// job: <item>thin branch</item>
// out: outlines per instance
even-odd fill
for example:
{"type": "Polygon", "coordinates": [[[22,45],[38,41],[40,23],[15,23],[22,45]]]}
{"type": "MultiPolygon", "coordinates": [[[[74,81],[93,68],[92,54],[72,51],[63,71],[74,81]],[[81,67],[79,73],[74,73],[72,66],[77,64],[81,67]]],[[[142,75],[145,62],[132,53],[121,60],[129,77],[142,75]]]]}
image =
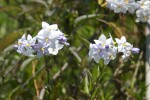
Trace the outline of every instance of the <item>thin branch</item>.
{"type": "MultiPolygon", "coordinates": [[[[37,97],[39,97],[39,92],[37,82],[35,78],[34,80],[34,85],[36,92],[37,97]]],[[[32,75],[35,76],[35,66],[37,63],[37,61],[33,61],[32,64],[32,75]]]]}
{"type": "MultiPolygon", "coordinates": [[[[65,63],[61,69],[53,76],[53,80],[56,80],[61,74],[61,73],[65,71],[66,68],[67,70],[68,64],[69,63],[65,63]]],[[[42,91],[41,89],[39,99],[42,100],[43,100],[45,92],[45,91],[47,88],[46,84],[44,87],[43,85],[42,91]]]]}
{"type": "Polygon", "coordinates": [[[47,87],[49,95],[50,98],[50,90],[51,92],[50,85],[50,76],[49,78],[50,75],[49,70],[48,61],[46,57],[45,55],[45,62],[47,75],[48,82],[47,83],[47,87]]]}
{"type": "Polygon", "coordinates": [[[136,67],[132,80],[131,85],[132,89],[136,80],[136,78],[140,65],[140,60],[141,60],[143,56],[143,52],[141,52],[139,57],[138,62],[136,65],[136,67]]]}
{"type": "Polygon", "coordinates": [[[53,80],[56,80],[64,70],[68,67],[68,63],[65,63],[61,69],[53,76],[53,80]]]}
{"type": "Polygon", "coordinates": [[[24,88],[31,80],[35,78],[35,76],[37,76],[45,67],[45,65],[41,66],[43,67],[39,67],[41,68],[36,72],[34,76],[32,76],[23,84],[18,86],[14,89],[13,89],[11,93],[9,94],[7,99],[10,100],[12,99],[9,99],[13,96],[12,95],[20,89],[24,88]]]}
{"type": "Polygon", "coordinates": [[[79,62],[83,61],[82,60],[80,56],[78,54],[73,47],[70,47],[69,49],[74,56],[76,57],[79,62]]]}

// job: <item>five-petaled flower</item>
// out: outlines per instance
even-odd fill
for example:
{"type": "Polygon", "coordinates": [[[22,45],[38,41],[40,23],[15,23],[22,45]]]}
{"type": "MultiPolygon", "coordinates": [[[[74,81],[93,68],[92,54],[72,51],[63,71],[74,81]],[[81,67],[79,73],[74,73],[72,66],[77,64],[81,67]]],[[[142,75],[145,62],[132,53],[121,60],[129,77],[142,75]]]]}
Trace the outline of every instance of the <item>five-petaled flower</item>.
{"type": "Polygon", "coordinates": [[[113,40],[111,34],[109,39],[108,40],[104,34],[102,34],[99,38],[98,40],[94,40],[95,43],[93,45],[91,42],[89,49],[90,49],[89,51],[89,55],[93,60],[94,58],[94,61],[98,63],[100,59],[104,60],[104,64],[106,65],[111,61],[109,60],[114,60],[116,58],[116,54],[119,53],[123,53],[122,57],[125,61],[126,60],[130,57],[131,53],[138,54],[140,50],[139,48],[133,48],[133,44],[132,46],[129,42],[127,42],[125,37],[123,36],[122,35],[121,39],[115,38],[116,42],[118,45],[116,48],[115,43],[113,40]]]}
{"type": "Polygon", "coordinates": [[[34,44],[35,46],[36,38],[32,38],[31,35],[28,35],[26,39],[26,35],[24,34],[21,38],[20,40],[19,38],[17,45],[14,46],[18,53],[28,56],[31,56],[29,57],[34,56],[33,53],[34,53],[34,49],[32,47],[34,44]]]}
{"type": "Polygon", "coordinates": [[[16,49],[18,53],[20,53],[27,56],[33,56],[33,53],[37,52],[36,53],[38,58],[39,58],[45,55],[57,55],[58,51],[63,48],[64,45],[69,45],[69,43],[67,43],[67,39],[64,34],[64,33],[61,32],[58,28],[57,24],[49,25],[48,23],[44,22],[42,22],[42,28],[34,38],[33,38],[29,35],[27,36],[27,40],[24,34],[21,39],[18,40],[18,44],[16,45],[15,46],[16,49]]]}
{"type": "MultiPolygon", "coordinates": [[[[42,22],[42,28],[35,37],[32,38],[31,35],[27,35],[27,38],[25,34],[20,38],[22,39],[18,39],[18,43],[14,46],[18,53],[23,54],[23,55],[33,57],[35,53],[38,58],[39,58],[45,55],[57,55],[58,51],[64,47],[64,45],[67,45],[68,47],[69,43],[68,44],[67,39],[64,34],[58,28],[57,24],[49,25],[48,23],[44,22],[42,22]]],[[[113,60],[116,58],[116,54],[121,52],[122,54],[123,52],[122,58],[125,60],[129,58],[131,54],[131,53],[136,54],[138,54],[140,50],[139,48],[133,48],[133,45],[126,41],[126,39],[123,35],[120,39],[116,38],[115,37],[116,42],[114,42],[112,37],[110,34],[110,38],[107,39],[105,35],[103,33],[99,38],[98,40],[94,40],[95,43],[94,44],[90,43],[89,49],[89,53],[88,53],[91,58],[95,60],[94,61],[98,63],[100,59],[104,60],[104,64],[106,65],[111,61],[109,60],[113,60]],[[116,43],[118,44],[117,48],[115,44],[116,43]]]]}

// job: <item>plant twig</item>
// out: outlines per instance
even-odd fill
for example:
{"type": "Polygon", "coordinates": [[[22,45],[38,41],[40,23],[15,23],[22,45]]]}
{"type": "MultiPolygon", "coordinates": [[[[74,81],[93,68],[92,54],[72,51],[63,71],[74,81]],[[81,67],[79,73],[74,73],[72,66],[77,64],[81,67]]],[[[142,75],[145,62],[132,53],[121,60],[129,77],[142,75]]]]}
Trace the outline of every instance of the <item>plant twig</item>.
{"type": "Polygon", "coordinates": [[[47,81],[48,79],[47,85],[48,92],[49,94],[49,98],[50,96],[50,90],[51,92],[50,85],[50,77],[48,76],[50,76],[48,63],[47,57],[45,55],[45,62],[47,75],[47,81]]]}
{"type": "MultiPolygon", "coordinates": [[[[65,63],[61,69],[53,76],[53,80],[56,80],[61,74],[61,73],[65,71],[66,68],[67,70],[68,64],[69,63],[65,63]]],[[[43,85],[42,91],[41,89],[39,99],[42,100],[43,100],[46,88],[47,88],[46,84],[44,87],[43,85]]]]}
{"type": "Polygon", "coordinates": [[[8,96],[7,100],[11,100],[12,95],[20,89],[24,88],[31,80],[35,78],[35,76],[37,76],[45,67],[45,65],[44,65],[34,74],[36,75],[32,76],[22,85],[17,86],[16,88],[12,90],[12,91],[8,96]]]}
{"type": "Polygon", "coordinates": [[[141,60],[143,56],[143,52],[141,52],[139,57],[138,62],[136,65],[136,67],[132,80],[131,85],[131,87],[132,89],[136,80],[137,73],[140,66],[140,60],[141,60]]]}
{"type": "MultiPolygon", "coordinates": [[[[34,85],[36,92],[37,97],[39,97],[39,92],[37,82],[35,78],[34,80],[34,85]]],[[[32,75],[35,76],[35,66],[37,63],[37,61],[33,61],[32,64],[32,75]]]]}

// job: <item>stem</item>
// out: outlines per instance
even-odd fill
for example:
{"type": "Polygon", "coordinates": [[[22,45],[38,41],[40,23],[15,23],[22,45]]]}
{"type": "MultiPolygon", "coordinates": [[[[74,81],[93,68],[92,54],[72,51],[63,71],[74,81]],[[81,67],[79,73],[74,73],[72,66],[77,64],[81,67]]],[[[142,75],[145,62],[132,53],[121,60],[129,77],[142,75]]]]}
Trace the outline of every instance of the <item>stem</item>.
{"type": "Polygon", "coordinates": [[[45,63],[47,75],[47,81],[48,79],[47,85],[48,92],[49,94],[49,98],[50,96],[50,90],[51,92],[50,85],[50,76],[49,78],[50,75],[49,70],[47,57],[45,55],[45,63]]]}
{"type": "Polygon", "coordinates": [[[136,66],[136,67],[132,80],[131,84],[131,88],[133,88],[135,83],[137,74],[140,66],[140,60],[141,60],[143,56],[143,52],[141,52],[137,63],[136,66]]]}
{"type": "MultiPolygon", "coordinates": [[[[37,97],[39,97],[39,92],[37,82],[35,78],[34,80],[34,85],[36,92],[37,97]]],[[[32,63],[32,75],[35,76],[35,65],[38,63],[34,61],[32,63]]]]}

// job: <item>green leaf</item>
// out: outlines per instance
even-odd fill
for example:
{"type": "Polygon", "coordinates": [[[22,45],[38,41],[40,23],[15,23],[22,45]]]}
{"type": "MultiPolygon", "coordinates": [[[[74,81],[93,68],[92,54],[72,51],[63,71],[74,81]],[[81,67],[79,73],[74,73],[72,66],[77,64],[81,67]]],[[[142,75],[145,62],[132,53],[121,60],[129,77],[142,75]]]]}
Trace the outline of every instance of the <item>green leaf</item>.
{"type": "Polygon", "coordinates": [[[88,75],[87,73],[84,79],[84,91],[88,94],[89,94],[89,90],[88,86],[89,84],[88,79],[88,75]]]}

